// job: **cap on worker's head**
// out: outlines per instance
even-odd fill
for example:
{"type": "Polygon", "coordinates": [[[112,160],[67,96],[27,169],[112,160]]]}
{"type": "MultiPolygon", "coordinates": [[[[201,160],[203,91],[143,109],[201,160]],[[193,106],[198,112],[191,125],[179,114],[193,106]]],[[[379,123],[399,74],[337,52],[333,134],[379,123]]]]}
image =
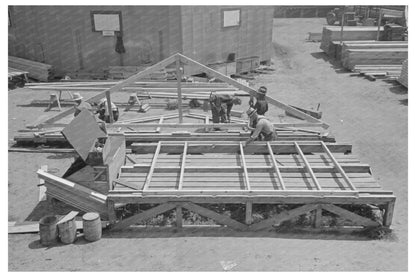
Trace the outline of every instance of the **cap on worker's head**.
{"type": "Polygon", "coordinates": [[[255,109],[251,107],[246,111],[246,112],[249,117],[252,117],[255,113],[256,115],[256,109],[255,109]]]}
{"type": "Polygon", "coordinates": [[[78,101],[84,98],[80,95],[81,94],[76,92],[74,93],[73,94],[73,99],[74,101],[78,101]]]}
{"type": "Polygon", "coordinates": [[[242,102],[240,98],[236,97],[233,99],[233,103],[237,105],[241,105],[242,102]]]}
{"type": "Polygon", "coordinates": [[[264,86],[261,86],[258,90],[259,93],[266,94],[267,90],[268,89],[264,86]]]}

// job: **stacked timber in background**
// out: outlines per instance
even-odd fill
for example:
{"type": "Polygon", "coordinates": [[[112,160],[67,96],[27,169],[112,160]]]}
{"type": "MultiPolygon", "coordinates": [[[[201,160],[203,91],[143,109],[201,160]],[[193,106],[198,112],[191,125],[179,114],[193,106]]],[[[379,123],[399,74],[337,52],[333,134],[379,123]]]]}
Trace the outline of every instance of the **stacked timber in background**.
{"type": "Polygon", "coordinates": [[[51,79],[53,79],[53,70],[51,65],[46,64],[33,61],[21,58],[10,56],[8,58],[8,66],[19,70],[28,72],[29,77],[37,80],[46,82],[47,81],[51,79]]]}
{"type": "MultiPolygon", "coordinates": [[[[376,40],[378,27],[374,26],[344,26],[343,30],[342,41],[349,41],[372,40],[376,40]]],[[[324,26],[322,33],[322,38],[320,48],[326,53],[330,56],[335,57],[336,49],[336,45],[340,43],[341,37],[341,26],[324,26]]],[[[380,35],[382,35],[384,28],[380,26],[380,35]]]]}
{"type": "Polygon", "coordinates": [[[398,82],[407,88],[408,88],[408,60],[406,59],[403,63],[401,72],[399,78],[397,80],[398,82]]]}
{"type": "Polygon", "coordinates": [[[356,65],[395,65],[400,66],[407,57],[408,55],[408,43],[405,41],[376,41],[372,42],[344,42],[341,47],[341,58],[342,66],[352,71],[356,65]]]}

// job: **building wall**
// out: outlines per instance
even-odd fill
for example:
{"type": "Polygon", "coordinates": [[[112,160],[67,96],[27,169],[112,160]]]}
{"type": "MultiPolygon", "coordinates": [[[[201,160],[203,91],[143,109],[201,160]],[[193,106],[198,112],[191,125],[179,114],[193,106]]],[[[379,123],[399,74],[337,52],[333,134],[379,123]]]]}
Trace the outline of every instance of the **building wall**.
{"type": "Polygon", "coordinates": [[[229,53],[235,53],[236,58],[241,58],[255,56],[259,56],[261,61],[266,61],[271,59],[272,53],[272,39],[273,17],[274,8],[265,6],[183,6],[182,11],[183,54],[205,64],[226,61],[229,53]],[[222,9],[237,8],[241,9],[241,25],[237,27],[222,28],[222,9]]]}
{"type": "Polygon", "coordinates": [[[47,63],[53,65],[59,73],[71,72],[76,70],[97,71],[107,66],[124,65],[137,65],[149,63],[154,63],[175,53],[182,49],[180,23],[180,16],[181,12],[179,6],[145,6],[139,7],[117,6],[13,6],[9,8],[10,12],[11,26],[9,26],[9,55],[14,55],[20,57],[47,63]],[[116,36],[104,37],[101,32],[93,32],[90,12],[94,10],[121,11],[122,20],[123,42],[126,51],[121,59],[120,54],[115,51],[116,41],[116,36]]]}

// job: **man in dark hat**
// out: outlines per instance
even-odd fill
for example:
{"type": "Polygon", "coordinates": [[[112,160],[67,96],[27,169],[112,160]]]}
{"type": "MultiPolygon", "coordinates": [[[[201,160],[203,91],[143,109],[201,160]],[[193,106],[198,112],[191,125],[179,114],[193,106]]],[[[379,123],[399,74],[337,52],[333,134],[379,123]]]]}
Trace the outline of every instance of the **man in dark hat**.
{"type": "Polygon", "coordinates": [[[246,141],[245,146],[255,140],[260,136],[262,136],[264,141],[272,141],[277,139],[277,137],[275,129],[273,125],[265,116],[259,115],[257,113],[255,109],[250,107],[246,114],[250,117],[250,122],[255,122],[256,126],[253,132],[250,136],[248,140],[246,141]]]}
{"type": "Polygon", "coordinates": [[[249,105],[255,109],[256,109],[258,115],[265,115],[265,114],[268,110],[268,104],[265,98],[267,92],[267,88],[265,86],[261,86],[258,90],[258,92],[256,96],[256,102],[254,105],[254,98],[251,96],[250,98],[249,105]]]}

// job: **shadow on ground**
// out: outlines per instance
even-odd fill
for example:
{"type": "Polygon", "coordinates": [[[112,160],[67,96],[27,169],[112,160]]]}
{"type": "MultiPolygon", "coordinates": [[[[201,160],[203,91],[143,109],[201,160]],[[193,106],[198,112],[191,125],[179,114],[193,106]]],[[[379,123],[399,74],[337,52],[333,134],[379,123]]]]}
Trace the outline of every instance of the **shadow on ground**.
{"type": "Polygon", "coordinates": [[[335,71],[337,73],[341,73],[339,74],[346,73],[351,73],[351,72],[343,67],[340,61],[339,61],[334,58],[330,57],[324,52],[315,52],[310,55],[316,59],[322,60],[331,64],[331,66],[335,71]]]}

